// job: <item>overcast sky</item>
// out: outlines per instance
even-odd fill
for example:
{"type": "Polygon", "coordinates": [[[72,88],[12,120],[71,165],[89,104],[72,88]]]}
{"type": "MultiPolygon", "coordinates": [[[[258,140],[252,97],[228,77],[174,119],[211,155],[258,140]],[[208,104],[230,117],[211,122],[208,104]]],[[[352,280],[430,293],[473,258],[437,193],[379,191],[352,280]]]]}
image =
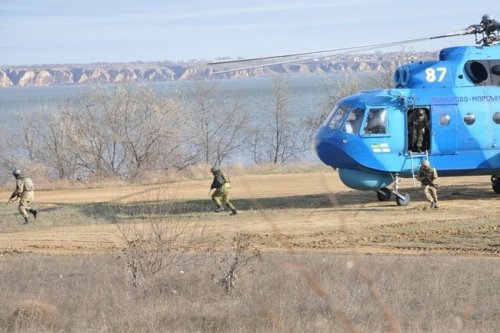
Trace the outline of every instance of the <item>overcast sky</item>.
{"type": "MultiPolygon", "coordinates": [[[[392,0],[170,0],[0,0],[0,66],[69,63],[118,62],[204,59],[209,60],[221,57],[250,57],[310,51],[428,37],[459,30],[480,22],[482,15],[488,13],[500,20],[499,0],[422,0],[416,1],[392,0]]],[[[410,45],[413,50],[437,50],[444,47],[474,43],[474,36],[466,36],[410,45]]]]}

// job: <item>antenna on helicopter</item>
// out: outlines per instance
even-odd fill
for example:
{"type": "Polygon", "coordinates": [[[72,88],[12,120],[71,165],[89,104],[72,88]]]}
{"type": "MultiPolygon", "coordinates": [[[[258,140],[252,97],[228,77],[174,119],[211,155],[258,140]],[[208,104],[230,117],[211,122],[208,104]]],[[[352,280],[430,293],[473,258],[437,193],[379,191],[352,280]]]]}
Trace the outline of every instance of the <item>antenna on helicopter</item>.
{"type": "Polygon", "coordinates": [[[440,35],[420,38],[374,44],[363,45],[350,47],[346,47],[317,51],[269,56],[229,60],[225,60],[208,62],[209,65],[225,65],[233,63],[258,62],[271,60],[275,59],[280,61],[263,63],[244,67],[214,71],[210,74],[214,75],[265,67],[290,63],[297,63],[315,59],[323,58],[334,55],[338,55],[370,50],[425,41],[456,36],[471,34],[476,34],[476,43],[487,46],[500,41],[500,23],[495,20],[492,15],[484,14],[480,24],[472,25],[465,29],[440,35]]]}

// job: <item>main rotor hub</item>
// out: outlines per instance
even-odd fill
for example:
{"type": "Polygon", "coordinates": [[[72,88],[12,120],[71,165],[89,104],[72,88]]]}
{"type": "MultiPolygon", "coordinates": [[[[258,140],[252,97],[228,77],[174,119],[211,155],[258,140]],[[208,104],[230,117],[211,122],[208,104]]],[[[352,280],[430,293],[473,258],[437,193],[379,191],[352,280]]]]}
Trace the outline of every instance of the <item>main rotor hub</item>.
{"type": "Polygon", "coordinates": [[[492,15],[486,14],[482,16],[481,24],[473,25],[466,29],[466,33],[470,34],[474,33],[476,36],[476,44],[488,46],[500,41],[500,23],[494,19],[492,15]]]}

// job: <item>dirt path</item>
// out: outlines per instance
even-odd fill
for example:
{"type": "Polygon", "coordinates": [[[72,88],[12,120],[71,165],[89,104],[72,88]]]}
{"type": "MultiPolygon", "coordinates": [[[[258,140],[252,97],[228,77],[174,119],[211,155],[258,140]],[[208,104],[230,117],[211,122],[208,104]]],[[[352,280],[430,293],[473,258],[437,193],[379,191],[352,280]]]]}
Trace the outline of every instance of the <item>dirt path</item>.
{"type": "MultiPolygon", "coordinates": [[[[241,211],[236,217],[225,213],[212,213],[212,205],[208,196],[209,179],[201,181],[188,181],[162,185],[140,186],[121,186],[108,189],[85,189],[57,191],[37,191],[36,203],[41,211],[39,220],[26,226],[20,226],[21,219],[14,204],[0,210],[0,255],[30,252],[55,254],[88,253],[115,251],[122,248],[123,242],[117,227],[111,223],[115,215],[119,220],[130,221],[139,218],[134,210],[147,204],[173,202],[169,209],[168,220],[183,223],[206,222],[214,236],[228,240],[238,233],[248,236],[256,246],[266,250],[321,250],[342,252],[412,254],[435,253],[500,256],[500,196],[493,193],[488,177],[441,178],[440,209],[429,209],[419,188],[413,188],[412,180],[404,180],[402,184],[413,200],[408,207],[397,206],[395,201],[379,202],[374,192],[362,192],[348,189],[342,184],[335,173],[330,170],[323,172],[291,174],[255,175],[232,177],[234,203],[241,211]]],[[[10,193],[0,193],[3,198],[8,198],[10,193]]]]}

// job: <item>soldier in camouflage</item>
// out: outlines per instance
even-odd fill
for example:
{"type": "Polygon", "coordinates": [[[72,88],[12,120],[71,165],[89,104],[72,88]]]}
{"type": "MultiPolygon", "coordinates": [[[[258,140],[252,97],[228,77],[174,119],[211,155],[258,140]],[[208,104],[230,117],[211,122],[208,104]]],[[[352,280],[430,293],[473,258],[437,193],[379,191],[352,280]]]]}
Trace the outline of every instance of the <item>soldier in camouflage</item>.
{"type": "Polygon", "coordinates": [[[32,209],[30,206],[34,199],[34,185],[32,181],[29,177],[22,175],[21,171],[16,169],[11,174],[16,178],[16,188],[10,197],[9,202],[16,198],[20,198],[18,209],[21,214],[24,218],[24,224],[28,224],[28,212],[32,214],[35,219],[36,219],[38,213],[37,209],[32,209]]]}
{"type": "Polygon", "coordinates": [[[425,140],[426,135],[429,131],[429,120],[427,115],[424,109],[419,109],[414,112],[413,117],[411,124],[412,142],[412,151],[417,152],[422,152],[428,149],[428,144],[425,140]]]}
{"type": "Polygon", "coordinates": [[[224,211],[223,203],[231,210],[231,215],[236,215],[237,211],[233,204],[230,201],[230,196],[229,194],[231,187],[229,180],[225,178],[222,172],[218,167],[214,166],[210,170],[214,177],[213,181],[210,188],[210,193],[214,188],[215,190],[211,196],[216,206],[215,212],[219,212],[224,211]]]}
{"type": "Polygon", "coordinates": [[[417,175],[417,180],[420,181],[425,195],[427,199],[431,204],[430,207],[433,208],[438,208],[437,187],[438,175],[436,169],[431,166],[428,160],[422,160],[420,169],[417,175]]]}

